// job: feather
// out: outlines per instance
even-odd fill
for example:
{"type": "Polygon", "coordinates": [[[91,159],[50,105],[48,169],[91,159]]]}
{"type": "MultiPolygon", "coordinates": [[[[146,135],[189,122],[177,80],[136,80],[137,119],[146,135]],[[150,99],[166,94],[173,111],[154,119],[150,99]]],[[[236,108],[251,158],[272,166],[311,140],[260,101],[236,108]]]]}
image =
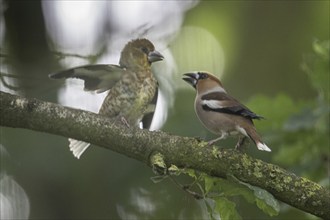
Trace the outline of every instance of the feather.
{"type": "Polygon", "coordinates": [[[113,85],[118,81],[119,81],[122,75],[127,72],[127,70],[117,65],[112,65],[99,64],[95,65],[87,65],[69,69],[67,70],[53,73],[48,76],[53,79],[68,78],[78,78],[84,80],[84,91],[95,91],[99,93],[106,91],[112,88],[113,85]]]}
{"type": "Polygon", "coordinates": [[[147,107],[147,109],[141,121],[142,123],[142,128],[145,129],[150,129],[154,115],[157,102],[158,96],[158,89],[157,89],[154,96],[152,100],[147,107]]]}
{"type": "Polygon", "coordinates": [[[258,143],[257,144],[257,148],[262,151],[266,151],[271,152],[271,149],[265,144],[260,142],[258,143]]]}
{"type": "Polygon", "coordinates": [[[81,141],[70,138],[68,139],[70,143],[69,145],[70,151],[72,151],[73,154],[78,160],[80,157],[90,145],[91,144],[81,141]]]}
{"type": "Polygon", "coordinates": [[[213,92],[204,95],[201,97],[202,101],[201,103],[204,110],[209,111],[213,111],[221,113],[231,114],[238,115],[245,117],[249,119],[262,119],[263,117],[256,114],[250,110],[245,106],[241,104],[236,100],[225,93],[223,92],[213,92]]]}

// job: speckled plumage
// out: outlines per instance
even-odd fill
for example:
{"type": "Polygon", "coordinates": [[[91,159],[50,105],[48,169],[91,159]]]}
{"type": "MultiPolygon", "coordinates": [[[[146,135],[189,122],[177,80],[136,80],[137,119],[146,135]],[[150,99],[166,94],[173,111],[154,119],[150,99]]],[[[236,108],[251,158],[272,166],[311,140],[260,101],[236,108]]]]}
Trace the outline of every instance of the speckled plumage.
{"type": "MultiPolygon", "coordinates": [[[[155,50],[154,46],[148,39],[136,39],[127,43],[121,53],[119,65],[89,65],[70,69],[50,75],[51,78],[79,78],[85,80],[85,90],[93,90],[101,92],[111,89],[104,100],[98,113],[112,118],[116,118],[123,122],[129,126],[138,126],[145,115],[150,113],[155,106],[154,100],[157,93],[158,84],[151,70],[151,63],[162,60],[163,56],[155,50]]],[[[69,139],[70,143],[70,149],[73,153],[75,157],[79,158],[84,151],[88,148],[89,144],[85,142],[69,139]]]]}
{"type": "Polygon", "coordinates": [[[122,117],[126,120],[129,125],[134,126],[138,125],[146,111],[154,96],[157,88],[157,82],[155,78],[151,72],[150,68],[145,71],[142,71],[142,74],[148,73],[148,75],[144,77],[139,77],[140,72],[133,72],[128,70],[126,74],[123,75],[121,80],[117,82],[107,95],[98,113],[104,115],[111,117],[122,117]]]}
{"type": "Polygon", "coordinates": [[[148,59],[148,54],[142,50],[150,52],[155,50],[154,45],[149,41],[145,39],[138,39],[130,42],[126,45],[121,54],[120,65],[121,67],[125,68],[125,72],[122,74],[121,78],[111,89],[104,101],[98,113],[112,117],[123,117],[129,125],[135,126],[140,122],[155,94],[157,89],[157,82],[151,70],[151,63],[148,59]]]}

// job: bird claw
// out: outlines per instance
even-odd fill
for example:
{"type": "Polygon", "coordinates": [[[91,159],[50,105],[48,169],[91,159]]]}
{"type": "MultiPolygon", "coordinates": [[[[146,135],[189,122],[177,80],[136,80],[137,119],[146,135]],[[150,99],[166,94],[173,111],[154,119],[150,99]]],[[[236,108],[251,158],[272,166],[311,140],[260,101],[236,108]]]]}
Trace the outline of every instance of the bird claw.
{"type": "Polygon", "coordinates": [[[214,144],[214,143],[218,141],[217,139],[209,141],[208,142],[209,147],[210,146],[214,144]]]}
{"type": "Polygon", "coordinates": [[[243,150],[244,145],[246,140],[246,137],[240,138],[242,137],[240,137],[235,147],[235,150],[239,150],[239,151],[243,150]]]}
{"type": "Polygon", "coordinates": [[[130,127],[130,126],[126,119],[122,116],[120,119],[122,123],[128,127],[129,129],[130,127]]]}
{"type": "Polygon", "coordinates": [[[208,145],[212,145],[220,140],[224,139],[229,135],[226,133],[222,133],[221,136],[215,139],[209,141],[208,144],[208,145]]]}
{"type": "Polygon", "coordinates": [[[240,151],[241,149],[241,145],[239,145],[238,143],[236,144],[234,149],[240,151]]]}

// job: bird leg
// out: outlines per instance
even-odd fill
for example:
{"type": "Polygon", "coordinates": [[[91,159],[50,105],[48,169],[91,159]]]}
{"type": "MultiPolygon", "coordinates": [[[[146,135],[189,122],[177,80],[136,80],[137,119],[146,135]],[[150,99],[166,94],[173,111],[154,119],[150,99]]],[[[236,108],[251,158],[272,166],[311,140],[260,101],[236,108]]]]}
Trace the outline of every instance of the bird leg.
{"type": "Polygon", "coordinates": [[[126,119],[122,116],[120,118],[121,122],[129,128],[130,128],[130,126],[126,119]]]}
{"type": "Polygon", "coordinates": [[[236,150],[241,150],[243,145],[244,145],[245,141],[246,141],[247,137],[243,136],[244,137],[240,136],[237,143],[235,147],[236,150]]]}
{"type": "Polygon", "coordinates": [[[212,145],[216,142],[227,137],[228,135],[228,134],[224,132],[220,134],[222,135],[221,136],[215,139],[209,141],[208,144],[208,145],[212,145]]]}

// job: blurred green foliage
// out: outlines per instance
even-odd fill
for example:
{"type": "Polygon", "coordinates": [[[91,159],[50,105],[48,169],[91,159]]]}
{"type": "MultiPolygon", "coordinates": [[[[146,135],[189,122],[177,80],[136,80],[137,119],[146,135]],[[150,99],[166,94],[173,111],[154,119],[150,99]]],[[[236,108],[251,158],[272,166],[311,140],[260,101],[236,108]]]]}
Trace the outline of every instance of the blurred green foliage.
{"type": "MultiPolygon", "coordinates": [[[[329,187],[330,162],[329,145],[329,115],[330,111],[329,92],[329,41],[315,41],[313,44],[313,53],[305,56],[302,65],[303,70],[308,74],[311,84],[317,92],[317,98],[313,99],[307,99],[296,101],[286,93],[280,93],[274,97],[270,97],[263,95],[256,95],[247,103],[257,112],[265,112],[267,117],[271,117],[272,123],[260,123],[259,130],[265,134],[264,137],[269,146],[277,146],[272,148],[274,153],[272,160],[281,166],[293,171],[297,174],[311,179],[329,187]]],[[[233,177],[228,180],[208,176],[205,174],[197,174],[192,170],[186,170],[182,172],[193,178],[198,187],[202,192],[202,196],[210,219],[242,219],[237,204],[232,198],[239,196],[243,198],[249,203],[255,204],[257,207],[270,216],[275,216],[279,214],[280,210],[280,206],[276,199],[269,193],[262,189],[240,181],[233,177]]]]}
{"type": "MultiPolygon", "coordinates": [[[[329,1],[201,1],[198,5],[187,13],[183,26],[202,28],[216,39],[216,44],[221,46],[224,56],[224,64],[218,60],[211,60],[214,53],[208,46],[203,53],[177,48],[172,51],[180,71],[203,69],[210,70],[210,65],[220,65],[219,69],[224,71],[222,82],[230,93],[256,113],[265,116],[266,120],[256,121],[256,127],[273,151],[270,155],[257,151],[252,144],[248,150],[250,155],[277,164],[302,176],[307,177],[324,185],[329,185],[329,41],[315,41],[311,47],[313,38],[329,39],[329,1]],[[193,57],[193,65],[180,60],[184,55],[186,59],[193,57]],[[198,66],[198,60],[203,61],[203,65],[198,66]]],[[[115,219],[127,217],[138,219],[204,219],[211,218],[236,219],[264,219],[271,218],[257,207],[257,198],[249,187],[236,182],[231,189],[226,182],[221,180],[213,190],[223,197],[205,199],[205,203],[200,203],[167,180],[154,184],[149,178],[153,175],[149,167],[136,161],[98,147],[91,147],[87,155],[79,161],[74,159],[67,148],[66,138],[19,129],[1,128],[1,142],[7,149],[11,156],[6,165],[7,170],[25,190],[31,203],[30,219],[94,219],[108,218],[115,219]]],[[[31,77],[33,93],[25,93],[25,95],[55,102],[56,96],[55,86],[49,84],[48,73],[55,68],[53,63],[46,59],[51,54],[52,59],[56,60],[49,51],[45,51],[46,43],[33,36],[43,32],[41,23],[33,19],[32,25],[21,27],[7,25],[8,28],[22,29],[21,41],[12,43],[26,46],[16,54],[9,54],[12,60],[23,53],[29,58],[36,57],[31,61],[25,63],[22,73],[37,72],[42,79],[31,77]],[[27,40],[26,34],[32,37],[27,40]]],[[[193,110],[194,90],[186,85],[187,89],[177,90],[175,105],[163,130],[179,135],[196,136],[210,140],[213,136],[199,122],[193,110]]],[[[280,214],[271,219],[307,219],[311,217],[296,209],[281,204],[280,214]]],[[[190,38],[188,48],[196,37],[201,40],[197,46],[212,42],[198,36],[191,32],[185,32],[190,38]]],[[[22,8],[22,13],[30,10],[42,20],[42,11],[38,8],[22,8]]],[[[235,143],[225,140],[221,145],[231,147],[235,143]]],[[[181,72],[178,72],[177,82],[181,81],[181,72]]],[[[217,180],[205,178],[204,182],[217,180]]],[[[30,6],[39,2],[29,1],[30,6]]],[[[31,16],[23,18],[31,21],[31,16]]],[[[213,72],[218,76],[223,73],[213,72]]],[[[183,39],[176,41],[182,44],[183,39]]],[[[260,204],[265,204],[261,198],[260,204]]]]}
{"type": "Polygon", "coordinates": [[[312,100],[305,100],[305,106],[297,113],[291,115],[288,119],[283,122],[283,132],[281,135],[282,144],[279,152],[275,155],[274,160],[284,166],[289,166],[301,175],[307,176],[309,178],[319,181],[324,185],[329,186],[330,165],[329,142],[329,115],[330,111],[329,90],[329,40],[321,42],[315,41],[313,44],[314,53],[304,56],[304,61],[302,65],[303,70],[308,74],[311,84],[317,92],[317,97],[312,100]]]}
{"type": "Polygon", "coordinates": [[[266,132],[271,141],[278,149],[274,149],[276,153],[273,158],[275,162],[294,171],[298,174],[323,183],[329,186],[329,181],[325,181],[329,176],[329,115],[330,109],[329,102],[329,40],[321,42],[317,41],[313,43],[314,52],[304,56],[302,67],[309,77],[311,86],[315,89],[317,96],[313,99],[307,99],[296,101],[287,94],[282,94],[278,95],[274,98],[268,98],[264,96],[255,97],[248,103],[258,112],[266,112],[272,119],[273,123],[269,126],[262,124],[258,127],[266,132]]]}

